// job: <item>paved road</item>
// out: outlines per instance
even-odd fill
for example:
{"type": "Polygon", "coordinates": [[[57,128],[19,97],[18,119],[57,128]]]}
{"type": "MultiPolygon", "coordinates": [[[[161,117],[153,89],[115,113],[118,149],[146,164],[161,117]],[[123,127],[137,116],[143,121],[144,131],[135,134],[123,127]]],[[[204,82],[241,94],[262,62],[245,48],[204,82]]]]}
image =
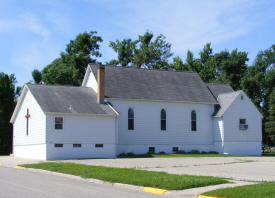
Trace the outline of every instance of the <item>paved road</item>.
{"type": "Polygon", "coordinates": [[[86,198],[97,197],[95,198],[116,197],[122,198],[137,197],[161,197],[159,195],[143,192],[140,190],[121,188],[108,185],[98,184],[93,183],[81,180],[74,179],[63,177],[31,171],[20,169],[15,169],[10,167],[0,166],[0,197],[11,198],[19,197],[24,198],[42,198],[46,197],[61,198],[69,198],[71,197],[86,198]]]}

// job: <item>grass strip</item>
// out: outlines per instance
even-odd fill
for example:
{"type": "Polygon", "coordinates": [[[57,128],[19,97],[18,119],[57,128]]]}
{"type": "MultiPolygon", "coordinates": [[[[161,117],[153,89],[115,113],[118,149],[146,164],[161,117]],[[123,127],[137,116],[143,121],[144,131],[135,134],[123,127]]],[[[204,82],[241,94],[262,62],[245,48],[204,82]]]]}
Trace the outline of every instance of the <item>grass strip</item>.
{"type": "Polygon", "coordinates": [[[220,184],[228,183],[230,182],[226,180],[221,178],[214,177],[198,176],[180,175],[170,174],[163,172],[159,172],[140,170],[131,169],[125,168],[116,168],[100,166],[94,166],[86,165],[71,163],[60,163],[48,162],[50,163],[30,164],[25,164],[20,166],[28,168],[42,169],[50,171],[62,173],[79,176],[83,178],[92,178],[113,183],[120,183],[129,184],[146,187],[152,187],[164,189],[169,190],[181,190],[190,188],[201,187],[220,184]]]}
{"type": "MultiPolygon", "coordinates": [[[[252,156],[236,155],[231,155],[215,154],[152,154],[151,157],[158,158],[175,157],[254,157],[252,156]]],[[[138,156],[141,157],[142,157],[142,155],[138,156]]],[[[145,156],[147,155],[146,153],[145,156]]],[[[257,157],[259,157],[258,155],[257,157]]]]}
{"type": "Polygon", "coordinates": [[[212,191],[211,191],[201,194],[207,196],[212,196],[224,198],[270,198],[274,198],[275,196],[275,182],[264,182],[259,184],[242,186],[230,188],[220,189],[212,191]]]}

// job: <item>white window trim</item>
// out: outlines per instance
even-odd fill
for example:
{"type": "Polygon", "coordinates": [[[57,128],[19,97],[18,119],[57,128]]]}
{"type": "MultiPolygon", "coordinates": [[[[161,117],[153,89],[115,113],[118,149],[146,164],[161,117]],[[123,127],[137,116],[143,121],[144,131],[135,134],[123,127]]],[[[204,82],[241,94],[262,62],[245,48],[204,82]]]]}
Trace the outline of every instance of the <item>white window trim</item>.
{"type": "Polygon", "coordinates": [[[168,115],[167,112],[167,108],[165,107],[161,108],[160,108],[158,113],[159,115],[159,129],[161,132],[165,132],[169,130],[167,130],[168,128],[167,119],[168,115]],[[161,110],[164,109],[166,114],[166,130],[161,130],[161,110]]]}
{"type": "Polygon", "coordinates": [[[249,125],[247,123],[247,119],[245,118],[239,118],[239,123],[237,124],[241,124],[240,121],[242,119],[246,120],[245,121],[245,125],[249,125]]]}
{"type": "Polygon", "coordinates": [[[136,131],[135,130],[135,111],[134,107],[128,107],[127,112],[127,131],[136,131]],[[128,113],[130,108],[132,108],[134,112],[134,116],[133,121],[134,128],[133,126],[134,129],[131,129],[129,130],[128,125],[129,118],[128,117],[128,113]]]}
{"type": "Polygon", "coordinates": [[[197,114],[198,116],[197,111],[196,109],[191,109],[189,113],[189,119],[190,129],[189,127],[190,132],[196,133],[197,131],[198,133],[198,118],[197,114]],[[192,131],[192,113],[191,115],[192,111],[195,111],[196,115],[196,131],[192,131]]]}
{"type": "Polygon", "coordinates": [[[64,126],[65,120],[63,116],[54,116],[54,126],[53,126],[55,131],[64,131],[64,126]],[[55,121],[55,118],[63,118],[62,129],[55,129],[55,123],[56,125],[55,121]]]}

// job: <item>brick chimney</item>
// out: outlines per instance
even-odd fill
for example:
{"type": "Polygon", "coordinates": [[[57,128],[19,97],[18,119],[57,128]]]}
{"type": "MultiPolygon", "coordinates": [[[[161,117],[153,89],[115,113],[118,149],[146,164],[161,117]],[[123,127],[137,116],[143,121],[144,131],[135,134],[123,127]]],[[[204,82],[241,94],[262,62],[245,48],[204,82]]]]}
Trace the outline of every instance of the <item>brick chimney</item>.
{"type": "Polygon", "coordinates": [[[97,71],[97,78],[98,88],[97,97],[97,101],[99,104],[103,104],[105,103],[104,98],[105,100],[105,66],[101,65],[99,65],[97,71]]]}

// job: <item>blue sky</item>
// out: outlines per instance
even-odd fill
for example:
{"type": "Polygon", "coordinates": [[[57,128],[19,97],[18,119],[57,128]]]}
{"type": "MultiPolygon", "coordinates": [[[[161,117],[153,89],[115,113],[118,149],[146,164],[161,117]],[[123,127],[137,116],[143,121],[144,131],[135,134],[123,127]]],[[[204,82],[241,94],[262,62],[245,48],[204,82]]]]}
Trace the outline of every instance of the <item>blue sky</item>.
{"type": "Polygon", "coordinates": [[[51,0],[43,0],[37,1],[29,0],[0,0],[0,71],[9,74],[14,73],[18,81],[17,85],[21,86],[32,79],[31,72],[35,69],[41,70],[59,56],[60,52],[65,50],[66,45],[80,33],[87,31],[97,31],[104,41],[100,45],[100,51],[103,56],[97,60],[104,62],[114,59],[116,55],[109,46],[109,41],[121,40],[125,38],[137,39],[138,35],[144,34],[148,30],[153,32],[155,36],[162,34],[166,37],[166,41],[171,43],[174,56],[179,56],[185,61],[188,48],[197,56],[206,43],[210,41],[214,54],[226,49],[230,51],[236,49],[248,52],[250,65],[259,51],[264,50],[275,44],[275,0],[260,1],[246,0],[214,0],[169,0],[112,0],[69,0],[65,1],[51,0]]]}

